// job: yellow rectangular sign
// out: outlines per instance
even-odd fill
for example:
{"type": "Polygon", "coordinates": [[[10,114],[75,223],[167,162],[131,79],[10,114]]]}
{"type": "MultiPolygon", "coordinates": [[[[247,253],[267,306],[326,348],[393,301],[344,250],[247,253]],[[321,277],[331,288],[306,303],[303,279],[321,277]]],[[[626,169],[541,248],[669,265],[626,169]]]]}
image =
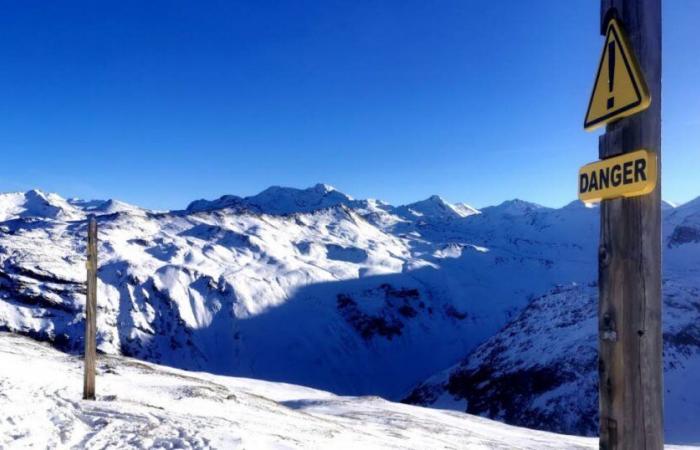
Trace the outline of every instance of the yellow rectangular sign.
{"type": "Polygon", "coordinates": [[[655,153],[644,150],[639,150],[633,152],[589,164],[580,169],[578,179],[578,195],[580,200],[586,202],[598,202],[602,200],[620,197],[631,197],[649,194],[654,190],[657,180],[657,157],[655,153]]]}

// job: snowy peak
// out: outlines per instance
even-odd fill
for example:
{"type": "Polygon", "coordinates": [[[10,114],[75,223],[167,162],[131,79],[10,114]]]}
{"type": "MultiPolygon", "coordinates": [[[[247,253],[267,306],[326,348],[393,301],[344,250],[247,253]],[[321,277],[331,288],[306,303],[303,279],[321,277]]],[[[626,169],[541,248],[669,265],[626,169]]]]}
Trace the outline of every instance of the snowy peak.
{"type": "Polygon", "coordinates": [[[272,214],[286,214],[302,212],[310,212],[314,210],[341,205],[348,205],[353,201],[352,198],[336,190],[331,186],[324,184],[316,184],[315,186],[305,189],[275,186],[269,188],[254,196],[245,198],[245,203],[249,206],[258,208],[262,212],[272,214]]]}
{"type": "Polygon", "coordinates": [[[67,200],[71,205],[80,209],[85,213],[99,215],[119,213],[135,213],[144,212],[145,210],[136,206],[117,200],[112,199],[106,200],[91,200],[87,201],[78,199],[67,200]]]}
{"type": "Polygon", "coordinates": [[[54,219],[74,220],[80,218],[80,212],[63,198],[55,194],[49,193],[45,193],[39,190],[31,190],[23,193],[21,192],[0,194],[0,220],[4,221],[19,218],[27,218],[32,217],[54,219]]]}
{"type": "Polygon", "coordinates": [[[486,213],[500,215],[510,215],[514,216],[523,215],[550,209],[535,203],[529,202],[517,198],[515,199],[505,201],[498,205],[484,208],[482,209],[482,213],[486,213]]]}
{"type": "Polygon", "coordinates": [[[105,200],[99,200],[65,199],[58,195],[34,189],[23,193],[21,192],[0,194],[0,222],[20,218],[35,218],[70,221],[77,220],[83,220],[88,214],[103,215],[123,212],[136,213],[142,213],[146,210],[133,205],[113,199],[105,200]]]}
{"type": "Polygon", "coordinates": [[[187,206],[186,211],[191,212],[202,212],[235,207],[243,204],[243,198],[233,195],[224,195],[215,200],[200,199],[192,202],[187,206]]]}
{"type": "Polygon", "coordinates": [[[455,205],[451,204],[438,195],[432,195],[427,199],[399,207],[398,210],[405,215],[420,218],[448,219],[456,219],[479,213],[477,210],[463,203],[459,203],[455,205]]]}
{"type": "Polygon", "coordinates": [[[198,212],[237,207],[242,207],[263,213],[279,215],[314,211],[320,209],[342,205],[351,205],[354,200],[345,194],[338,191],[330,185],[319,183],[312,187],[305,189],[277,186],[272,186],[253,196],[243,198],[233,195],[225,195],[215,200],[196,200],[186,207],[188,212],[198,212]]]}
{"type": "Polygon", "coordinates": [[[317,184],[306,190],[313,190],[317,192],[326,194],[337,190],[333,186],[323,183],[317,183],[317,184]]]}

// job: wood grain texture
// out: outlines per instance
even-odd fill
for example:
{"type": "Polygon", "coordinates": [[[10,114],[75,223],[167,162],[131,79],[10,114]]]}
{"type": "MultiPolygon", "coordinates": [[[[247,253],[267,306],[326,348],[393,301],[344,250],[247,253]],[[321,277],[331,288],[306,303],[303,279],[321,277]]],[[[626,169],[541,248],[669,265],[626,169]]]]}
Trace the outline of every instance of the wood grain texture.
{"type": "Polygon", "coordinates": [[[97,286],[97,224],[95,218],[91,216],[88,222],[87,268],[86,314],[84,369],[84,382],[83,399],[95,400],[96,346],[96,314],[97,310],[96,306],[97,300],[96,290],[97,286]]]}
{"type": "Polygon", "coordinates": [[[648,109],[634,116],[609,125],[607,131],[608,137],[600,139],[600,157],[607,157],[640,149],[656,152],[659,159],[659,177],[655,191],[645,196],[628,199],[604,200],[601,206],[601,234],[599,252],[599,301],[600,449],[661,450],[663,446],[663,399],[661,294],[661,0],[601,0],[601,30],[605,30],[605,21],[613,7],[626,30],[650,89],[652,103],[648,109]]]}

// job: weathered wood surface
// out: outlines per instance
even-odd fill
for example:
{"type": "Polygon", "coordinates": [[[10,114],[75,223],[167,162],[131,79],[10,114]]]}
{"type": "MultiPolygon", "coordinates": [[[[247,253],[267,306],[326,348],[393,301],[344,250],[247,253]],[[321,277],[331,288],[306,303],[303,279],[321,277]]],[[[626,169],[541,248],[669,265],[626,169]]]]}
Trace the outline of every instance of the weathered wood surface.
{"type": "Polygon", "coordinates": [[[97,224],[94,217],[90,217],[88,224],[87,267],[86,319],[85,334],[84,377],[83,399],[95,400],[96,348],[96,309],[97,297],[96,293],[97,283],[97,224]]]}
{"type": "Polygon", "coordinates": [[[661,0],[601,0],[601,30],[604,34],[609,9],[614,7],[628,35],[649,87],[652,100],[647,110],[608,126],[606,136],[600,139],[599,157],[603,158],[640,149],[656,152],[659,158],[659,178],[655,191],[649,195],[628,199],[605,200],[601,206],[601,235],[599,251],[599,300],[600,449],[609,450],[661,450],[663,446],[663,395],[661,301],[661,60],[661,0]]]}

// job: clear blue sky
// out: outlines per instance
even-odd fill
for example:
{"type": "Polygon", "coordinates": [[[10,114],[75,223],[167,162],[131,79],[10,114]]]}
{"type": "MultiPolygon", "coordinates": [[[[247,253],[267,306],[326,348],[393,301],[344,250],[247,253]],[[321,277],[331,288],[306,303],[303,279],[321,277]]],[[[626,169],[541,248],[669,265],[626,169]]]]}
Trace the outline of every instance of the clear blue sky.
{"type": "MultiPolygon", "coordinates": [[[[376,197],[396,204],[421,199],[435,193],[479,207],[518,197],[557,207],[575,199],[578,167],[597,158],[597,133],[585,133],[581,126],[603,38],[598,35],[598,0],[405,1],[120,1],[4,2],[0,8],[0,191],[42,189],[85,198],[116,198],[152,208],[182,208],[192,199],[231,193],[249,196],[272,184],[305,187],[322,181],[358,198],[376,197]]],[[[681,203],[700,195],[700,54],[697,47],[700,0],[664,1],[663,157],[664,197],[681,203]]]]}

